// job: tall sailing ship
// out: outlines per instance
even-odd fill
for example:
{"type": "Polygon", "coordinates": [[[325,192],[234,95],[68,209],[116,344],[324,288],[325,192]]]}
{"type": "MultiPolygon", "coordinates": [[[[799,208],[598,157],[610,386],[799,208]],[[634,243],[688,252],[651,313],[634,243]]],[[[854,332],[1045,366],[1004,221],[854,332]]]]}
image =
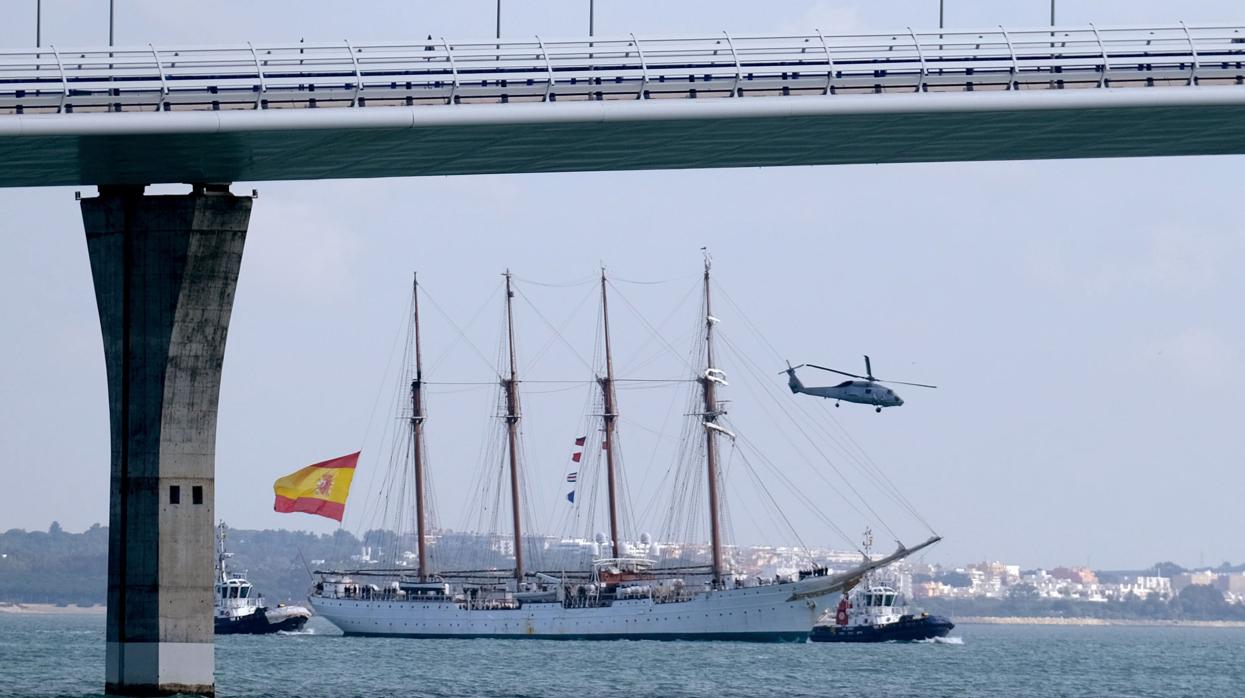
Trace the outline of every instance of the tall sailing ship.
{"type": "Polygon", "coordinates": [[[759,579],[735,573],[724,556],[720,494],[722,488],[718,440],[732,435],[718,420],[724,413],[716,392],[725,375],[715,362],[710,267],[707,257],[703,277],[703,365],[695,379],[699,389],[698,414],[692,415],[702,432],[711,564],[701,567],[664,567],[658,560],[628,555],[620,532],[618,474],[614,443],[619,415],[609,328],[607,280],[602,271],[600,300],[604,348],[604,371],[596,380],[601,392],[603,450],[610,533],[601,554],[582,570],[534,570],[525,565],[519,449],[520,385],[516,358],[512,276],[505,273],[506,369],[500,381],[503,394],[514,569],[457,571],[431,569],[429,564],[424,431],[424,382],[419,330],[418,280],[412,307],[415,369],[410,385],[409,449],[413,460],[417,568],[410,570],[320,571],[309,599],[315,611],[349,635],[427,638],[497,638],[806,641],[816,621],[843,591],[849,590],[867,574],[911,555],[940,540],[937,536],[877,559],[864,557],[859,564],[838,574],[816,565],[792,578],[759,579]]]}

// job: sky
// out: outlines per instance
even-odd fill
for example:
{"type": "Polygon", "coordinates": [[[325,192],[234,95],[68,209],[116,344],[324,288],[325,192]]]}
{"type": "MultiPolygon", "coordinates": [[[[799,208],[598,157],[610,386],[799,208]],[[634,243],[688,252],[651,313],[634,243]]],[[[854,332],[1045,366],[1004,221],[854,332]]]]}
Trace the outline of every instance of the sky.
{"type": "MultiPolygon", "coordinates": [[[[235,193],[258,189],[227,346],[217,440],[217,514],[232,525],[332,531],[335,521],[271,512],[271,481],[308,463],[364,448],[346,527],[355,531],[369,522],[397,422],[392,405],[413,270],[446,314],[425,311],[425,348],[441,381],[488,381],[500,326],[500,273],[510,267],[519,279],[520,368],[535,380],[588,379],[596,319],[591,279],[603,263],[617,280],[615,343],[623,369],[637,377],[687,377],[662,341],[685,348],[697,313],[689,302],[708,245],[717,284],[734,302],[720,303],[723,335],[767,372],[768,383],[724,355],[732,420],[783,472],[757,471],[776,499],[769,505],[735,460],[728,467],[733,537],[741,543],[792,542],[771,521],[778,506],[806,544],[841,545],[826,518],[854,536],[864,522],[836,492],[869,484],[838,447],[845,431],[944,538],[924,559],[954,563],[997,558],[1029,567],[1067,564],[1133,569],[1168,559],[1187,565],[1245,561],[1238,503],[1245,484],[1239,397],[1245,391],[1244,230],[1239,204],[1242,157],[1222,157],[776,168],[234,184],[235,193]],[[860,370],[867,352],[878,376],[939,384],[937,391],[900,387],[906,406],[882,413],[783,395],[782,359],[860,370]],[[807,454],[818,450],[768,415],[781,406],[801,412],[841,440],[821,444],[839,471],[807,454]],[[662,327],[665,340],[654,340],[628,304],[662,327]],[[800,507],[784,478],[817,507],[800,507]]],[[[0,189],[0,469],[0,527],[81,529],[107,520],[108,414],[102,346],[75,188],[0,189]]],[[[117,1],[116,43],[180,43],[492,36],[493,2],[371,2],[343,13],[341,3],[215,2],[117,1]]],[[[937,2],[670,2],[598,0],[597,34],[840,32],[936,26],[937,2]]],[[[429,436],[438,520],[459,529],[479,478],[481,436],[494,427],[492,388],[445,386],[431,394],[429,436]]],[[[587,387],[540,391],[524,395],[528,486],[537,525],[548,530],[564,516],[566,458],[582,423],[587,387]]],[[[659,530],[654,507],[673,450],[660,425],[680,397],[629,389],[620,394],[628,484],[642,530],[659,530]]],[[[1137,24],[1184,21],[1245,24],[1245,5],[1224,1],[1062,0],[1060,23],[1137,24]]],[[[505,35],[573,36],[586,33],[586,2],[509,0],[502,11],[505,35]]],[[[107,43],[106,1],[44,0],[44,42],[65,46],[107,43]]],[[[1049,4],[947,1],[947,26],[1037,26],[1047,22],[1049,4]]],[[[33,45],[33,1],[0,9],[0,47],[33,45]]],[[[866,497],[906,543],[924,538],[926,528],[884,498],[866,497]]],[[[826,377],[803,371],[808,385],[826,377]]]]}

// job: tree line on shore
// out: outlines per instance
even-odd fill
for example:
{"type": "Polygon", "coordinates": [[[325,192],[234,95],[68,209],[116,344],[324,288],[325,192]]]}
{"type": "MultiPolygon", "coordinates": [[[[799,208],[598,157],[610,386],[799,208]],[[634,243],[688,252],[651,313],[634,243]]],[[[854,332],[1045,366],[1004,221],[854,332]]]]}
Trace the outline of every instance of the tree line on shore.
{"type": "MultiPolygon", "coordinates": [[[[0,534],[0,603],[38,603],[86,606],[104,604],[106,600],[108,560],[108,528],[97,524],[81,533],[67,533],[55,521],[47,531],[28,531],[15,528],[0,534]]],[[[345,530],[319,535],[300,531],[229,529],[228,548],[234,554],[229,563],[229,569],[246,575],[259,591],[272,601],[286,601],[304,598],[311,583],[311,560],[322,560],[331,565],[340,564],[361,548],[360,540],[345,530]]]]}

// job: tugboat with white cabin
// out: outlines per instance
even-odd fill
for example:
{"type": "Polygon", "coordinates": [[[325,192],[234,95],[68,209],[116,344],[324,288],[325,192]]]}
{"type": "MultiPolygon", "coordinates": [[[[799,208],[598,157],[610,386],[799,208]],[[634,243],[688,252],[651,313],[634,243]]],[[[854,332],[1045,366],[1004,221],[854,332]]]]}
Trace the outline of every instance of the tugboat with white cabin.
{"type": "Polygon", "coordinates": [[[218,527],[217,581],[215,587],[214,620],[215,634],[266,634],[281,631],[298,631],[305,625],[312,615],[305,606],[279,604],[275,607],[267,606],[262,596],[255,594],[254,587],[243,575],[229,572],[225,561],[233,555],[225,550],[227,527],[222,521],[218,527]]]}
{"type": "MultiPolygon", "coordinates": [[[[835,611],[832,623],[823,621],[813,627],[809,639],[814,642],[906,642],[930,640],[947,636],[956,625],[948,618],[910,610],[901,594],[894,587],[873,582],[874,572],[863,577],[863,585],[852,591],[844,591],[835,611]]],[[[872,533],[865,531],[865,551],[869,550],[872,542],[872,533]]]]}
{"type": "Polygon", "coordinates": [[[834,623],[815,625],[809,639],[814,642],[906,642],[928,640],[944,637],[956,626],[950,619],[922,612],[913,614],[902,602],[902,596],[893,588],[886,586],[873,586],[858,592],[853,600],[848,594],[844,594],[836,610],[834,623]]]}

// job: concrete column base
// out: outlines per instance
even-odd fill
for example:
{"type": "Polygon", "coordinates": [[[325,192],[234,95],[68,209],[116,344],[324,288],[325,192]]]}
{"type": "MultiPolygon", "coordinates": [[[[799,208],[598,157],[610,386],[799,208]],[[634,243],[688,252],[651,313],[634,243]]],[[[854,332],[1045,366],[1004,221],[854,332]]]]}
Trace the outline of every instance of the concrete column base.
{"type": "Polygon", "coordinates": [[[142,187],[101,187],[99,196],[80,201],[105,348],[111,423],[110,535],[107,618],[106,691],[116,695],[213,694],[214,466],[217,406],[226,337],[252,200],[230,195],[227,186],[197,186],[190,195],[144,196],[142,187]]]}
{"type": "Polygon", "coordinates": [[[126,643],[108,642],[106,646],[106,693],[112,695],[139,696],[164,696],[182,694],[214,696],[214,643],[159,643],[137,642],[126,643]],[[124,668],[125,673],[123,677],[117,673],[124,668]]]}

